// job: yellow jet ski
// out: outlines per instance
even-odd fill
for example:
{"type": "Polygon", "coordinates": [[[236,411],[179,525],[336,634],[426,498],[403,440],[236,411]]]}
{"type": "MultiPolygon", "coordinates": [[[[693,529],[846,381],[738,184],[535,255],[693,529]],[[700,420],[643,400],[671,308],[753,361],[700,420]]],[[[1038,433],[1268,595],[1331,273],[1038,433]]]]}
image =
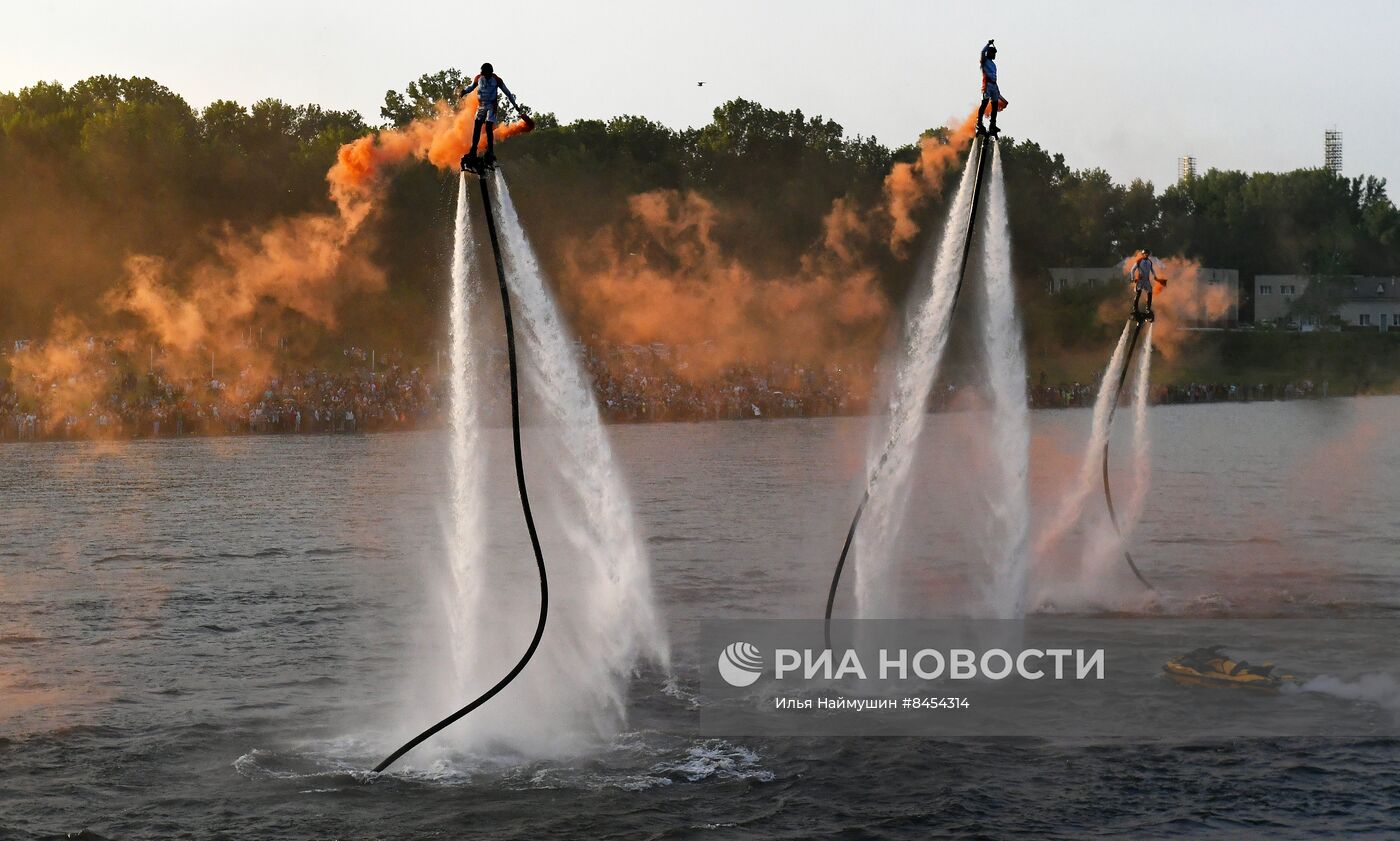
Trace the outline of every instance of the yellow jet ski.
{"type": "Polygon", "coordinates": [[[1180,684],[1224,688],[1240,688],[1267,691],[1277,691],[1284,683],[1294,680],[1292,675],[1274,673],[1274,664],[1253,665],[1243,661],[1235,661],[1225,654],[1222,646],[1200,648],[1172,658],[1163,667],[1165,673],[1172,680],[1180,684]]]}

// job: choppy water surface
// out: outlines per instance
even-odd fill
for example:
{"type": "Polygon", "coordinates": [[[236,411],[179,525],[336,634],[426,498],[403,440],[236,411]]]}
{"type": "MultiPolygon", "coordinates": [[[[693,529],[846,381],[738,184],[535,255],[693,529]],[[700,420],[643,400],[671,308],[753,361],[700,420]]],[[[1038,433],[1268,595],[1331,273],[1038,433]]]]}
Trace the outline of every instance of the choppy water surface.
{"type": "MultiPolygon", "coordinates": [[[[709,655],[687,645],[704,617],[819,617],[832,564],[861,485],[869,423],[851,419],[610,427],[609,434],[625,466],[652,561],[662,620],[672,636],[674,674],[642,672],[632,680],[626,729],[567,760],[427,750],[384,777],[364,774],[406,729],[440,711],[408,689],[452,655],[438,637],[444,546],[446,436],[431,434],[0,446],[0,838],[57,838],[84,830],[103,838],[355,839],[489,837],[918,837],[967,835],[1040,837],[1383,833],[1400,824],[1400,742],[1356,731],[1325,738],[1171,738],[949,742],[912,739],[768,738],[702,731],[695,676],[709,655]]],[[[1400,606],[1400,518],[1394,514],[1394,471],[1400,468],[1400,399],[1154,408],[1153,483],[1133,554],[1164,595],[1154,615],[1349,618],[1386,627],[1400,606]]],[[[912,603],[953,599],[978,575],[959,560],[974,555],[965,525],[978,503],[957,490],[975,417],[957,413],[931,419],[909,501],[917,523],[899,549],[912,603]]],[[[1032,416],[1032,505],[1043,512],[1076,467],[1089,420],[1085,411],[1032,416]]],[[[486,479],[499,489],[485,515],[522,532],[490,548],[531,587],[533,574],[504,457],[486,479]]],[[[1383,673],[1337,706],[1388,704],[1383,673]]],[[[1357,661],[1336,670],[1347,680],[1365,670],[1367,651],[1394,649],[1390,638],[1359,642],[1357,661]]],[[[489,430],[484,445],[507,453],[506,431],[489,430]]],[[[1116,724],[1135,714],[1131,704],[1103,709],[1116,724]]],[[[1303,662],[1310,642],[1301,629],[1289,644],[1303,662]]],[[[546,458],[543,428],[526,438],[546,458]]],[[[1039,609],[1069,610],[1061,593],[1039,609]]],[[[516,699],[512,714],[530,717],[528,699],[516,699]]]]}

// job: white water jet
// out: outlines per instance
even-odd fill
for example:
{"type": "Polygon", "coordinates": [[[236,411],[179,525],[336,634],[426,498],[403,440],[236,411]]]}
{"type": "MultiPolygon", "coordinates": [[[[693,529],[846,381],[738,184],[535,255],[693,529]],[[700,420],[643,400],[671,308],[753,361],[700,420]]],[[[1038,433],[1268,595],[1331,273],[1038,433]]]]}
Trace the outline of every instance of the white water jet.
{"type": "MultiPolygon", "coordinates": [[[[507,277],[528,358],[527,376],[544,414],[529,432],[526,450],[547,451],[548,459],[538,453],[526,467],[531,491],[548,499],[540,525],[551,586],[551,610],[542,645],[530,665],[503,694],[461,722],[470,741],[536,757],[574,753],[619,730],[625,722],[627,681],[643,661],[667,665],[668,645],[654,605],[649,565],[635,522],[631,502],[570,336],[550,296],[528,238],[519,221],[504,178],[498,172],[491,178],[507,277]],[[548,475],[540,475],[540,464],[548,465],[548,475]]],[[[535,603],[519,588],[520,604],[501,620],[512,624],[499,636],[502,648],[491,657],[508,668],[533,632],[535,603]]]]}
{"type": "Polygon", "coordinates": [[[477,638],[480,630],[477,620],[482,614],[482,522],[484,453],[480,445],[480,418],[477,398],[479,377],[470,352],[471,307],[477,294],[470,277],[477,256],[466,174],[459,181],[451,268],[450,335],[449,507],[446,540],[451,586],[446,590],[444,608],[453,642],[451,646],[456,679],[451,682],[452,695],[460,694],[468,687],[474,663],[474,647],[463,642],[477,638]]]}
{"type": "MultiPolygon", "coordinates": [[[[483,443],[482,373],[472,328],[474,310],[480,299],[476,238],[466,176],[459,183],[450,269],[447,461],[447,500],[442,512],[444,559],[435,559],[426,578],[437,614],[423,628],[425,648],[417,662],[418,674],[403,687],[394,746],[466,702],[499,679],[505,670],[489,652],[490,623],[499,619],[490,609],[485,596],[499,577],[515,575],[516,569],[493,569],[486,525],[486,469],[489,449],[483,443]]],[[[459,729],[453,728],[420,748],[408,762],[442,756],[447,744],[459,745],[459,729]]],[[[520,573],[529,574],[522,563],[520,573]]]]}
{"type": "Polygon", "coordinates": [[[1029,450],[1029,413],[1026,390],[1026,365],[1012,275],[1007,205],[999,145],[994,145],[990,183],[988,187],[985,234],[982,240],[987,310],[984,314],[982,340],[986,357],[992,407],[990,424],[991,468],[986,497],[990,509],[983,550],[992,571],[988,605],[994,618],[1016,618],[1024,615],[1026,598],[1026,562],[1030,510],[1028,480],[1029,450]]]}
{"type": "MultiPolygon", "coordinates": [[[[1114,601],[1130,592],[1140,596],[1140,585],[1134,582],[1132,591],[1119,591],[1117,582],[1122,582],[1121,572],[1125,571],[1128,541],[1140,521],[1145,508],[1149,485],[1150,459],[1150,443],[1147,406],[1150,387],[1151,347],[1151,322],[1145,322],[1142,328],[1140,345],[1133,377],[1129,473],[1132,479],[1128,495],[1116,510],[1116,522],[1109,517],[1106,505],[1100,515],[1086,523],[1081,565],[1082,574],[1081,589],[1083,594],[1114,601]]],[[[1098,482],[1103,484],[1102,461],[1105,451],[1102,446],[1097,450],[1100,466],[1098,482]]]]}
{"type": "Polygon", "coordinates": [[[897,589],[891,575],[891,556],[908,495],[908,486],[917,443],[926,422],[929,398],[946,348],[966,231],[963,221],[968,219],[977,167],[975,149],[968,157],[959,187],[948,213],[926,295],[909,312],[888,407],[889,419],[884,436],[877,438],[867,460],[870,497],[857,532],[855,547],[855,587],[857,615],[866,618],[891,617],[893,596],[897,589]]]}
{"type": "MultiPolygon", "coordinates": [[[[1101,490],[1101,462],[1103,449],[1110,433],[1109,422],[1116,402],[1118,381],[1126,364],[1127,345],[1134,325],[1129,321],[1121,334],[1109,363],[1101,378],[1093,413],[1090,435],[1085,447],[1079,471],[1062,496],[1060,505],[1042,525],[1035,546],[1036,557],[1043,559],[1057,551],[1067,534],[1083,518],[1087,500],[1101,490]]],[[[1100,527],[1106,524],[1107,514],[1106,509],[1101,518],[1100,527]]]]}
{"type": "Polygon", "coordinates": [[[1148,407],[1150,392],[1150,378],[1152,347],[1152,323],[1148,322],[1144,327],[1139,358],[1134,375],[1132,426],[1132,458],[1131,469],[1133,480],[1129,497],[1120,516],[1119,528],[1125,542],[1135,530],[1144,513],[1150,485],[1151,440],[1148,425],[1148,407]]]}

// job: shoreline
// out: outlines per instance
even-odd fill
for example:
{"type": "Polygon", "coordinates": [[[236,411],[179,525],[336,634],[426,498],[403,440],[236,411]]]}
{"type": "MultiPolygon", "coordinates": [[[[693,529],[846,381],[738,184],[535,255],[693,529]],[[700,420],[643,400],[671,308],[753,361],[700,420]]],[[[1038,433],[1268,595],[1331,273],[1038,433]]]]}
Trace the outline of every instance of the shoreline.
{"type": "MultiPolygon", "coordinates": [[[[439,415],[423,423],[408,421],[352,423],[350,428],[310,429],[268,428],[269,423],[249,424],[249,428],[208,431],[186,431],[177,423],[152,433],[62,434],[17,433],[15,420],[10,420],[0,427],[0,444],[75,442],[126,442],[162,440],[313,436],[356,436],[438,431],[447,427],[439,415]]],[[[1396,396],[1393,392],[1333,394],[1321,393],[1284,393],[1287,389],[1264,387],[1271,392],[1269,396],[1234,396],[1216,397],[1209,394],[1161,400],[1154,394],[1150,406],[1208,405],[1340,400],[1367,397],[1396,396]]],[[[873,413],[862,411],[816,414],[797,413],[739,414],[728,416],[703,417],[667,416],[647,418],[603,417],[603,424],[613,426],[677,423],[699,424],[703,423],[873,417],[873,413]]],[[[1033,412],[1092,408],[1091,393],[1087,401],[1075,399],[1058,406],[1031,400],[1028,407],[1033,412]]],[[[965,409],[944,405],[930,407],[929,414],[955,413],[965,409]]],[[[486,428],[507,428],[507,424],[488,422],[486,428]]]]}

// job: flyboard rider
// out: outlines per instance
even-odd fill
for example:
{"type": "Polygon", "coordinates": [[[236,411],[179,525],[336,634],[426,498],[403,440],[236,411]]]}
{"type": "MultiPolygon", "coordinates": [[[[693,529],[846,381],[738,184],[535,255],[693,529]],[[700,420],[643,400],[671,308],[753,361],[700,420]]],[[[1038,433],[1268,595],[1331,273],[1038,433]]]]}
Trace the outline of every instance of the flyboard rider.
{"type": "Polygon", "coordinates": [[[1150,249],[1144,249],[1130,269],[1135,291],[1132,315],[1139,321],[1146,320],[1151,321],[1155,320],[1153,309],[1154,280],[1165,285],[1166,279],[1158,273],[1150,249]],[[1145,312],[1139,310],[1139,304],[1144,291],[1147,297],[1147,308],[1145,312]]]}
{"type": "Polygon", "coordinates": [[[996,135],[999,131],[997,124],[997,114],[1008,106],[1008,101],[1001,97],[997,80],[997,70],[995,62],[997,51],[993,40],[988,41],[981,51],[980,64],[982,75],[982,98],[978,113],[977,134],[982,135],[996,135]],[[984,127],[983,116],[990,109],[990,128],[984,127]]]}
{"type": "Polygon", "coordinates": [[[501,78],[494,73],[493,67],[489,62],[482,64],[480,73],[467,85],[457,91],[458,99],[465,97],[473,91],[478,91],[479,104],[473,128],[471,147],[460,163],[463,170],[477,170],[491,167],[495,164],[494,147],[494,126],[497,121],[499,97],[503,92],[515,109],[520,109],[516,98],[501,78]],[[484,125],[486,134],[486,153],[479,164],[475,151],[484,125]]]}

